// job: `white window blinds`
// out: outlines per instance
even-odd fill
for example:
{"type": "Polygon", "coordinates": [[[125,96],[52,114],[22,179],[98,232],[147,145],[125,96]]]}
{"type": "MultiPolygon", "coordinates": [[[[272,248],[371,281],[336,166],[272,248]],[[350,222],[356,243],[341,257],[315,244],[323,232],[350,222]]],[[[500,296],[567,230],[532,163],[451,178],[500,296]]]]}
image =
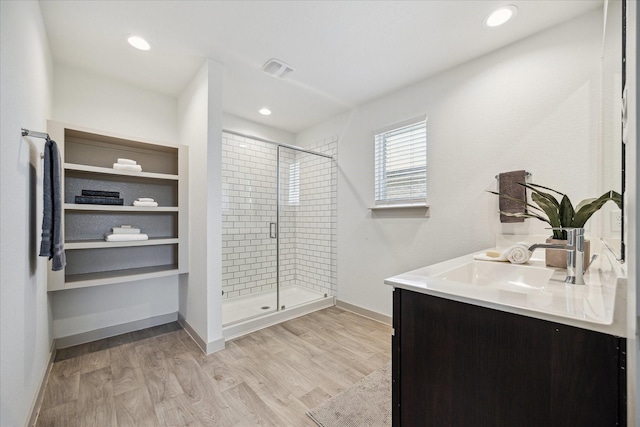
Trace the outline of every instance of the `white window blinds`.
{"type": "Polygon", "coordinates": [[[379,133],[375,135],[375,199],[376,205],[422,203],[426,202],[426,121],[422,120],[402,127],[379,133]]]}
{"type": "Polygon", "coordinates": [[[288,204],[294,206],[299,205],[300,195],[300,163],[293,163],[289,165],[289,187],[288,204]]]}

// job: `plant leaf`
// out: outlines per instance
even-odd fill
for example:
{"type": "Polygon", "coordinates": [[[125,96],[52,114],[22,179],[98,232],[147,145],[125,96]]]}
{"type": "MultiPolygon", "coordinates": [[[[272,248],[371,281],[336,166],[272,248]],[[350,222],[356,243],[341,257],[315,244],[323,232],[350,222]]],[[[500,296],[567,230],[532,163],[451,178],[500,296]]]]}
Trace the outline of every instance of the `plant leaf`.
{"type": "MultiPolygon", "coordinates": [[[[548,222],[552,228],[560,228],[562,223],[561,215],[562,209],[561,205],[553,195],[539,190],[538,188],[542,188],[546,190],[549,190],[558,194],[563,195],[563,199],[566,196],[559,192],[550,188],[534,184],[521,184],[532,191],[531,199],[547,214],[548,222]]],[[[553,233],[554,238],[562,239],[563,233],[559,230],[554,230],[553,233]]]]}
{"type": "Polygon", "coordinates": [[[565,194],[551,188],[547,187],[537,184],[529,183],[531,184],[525,184],[531,187],[540,188],[551,191],[561,196],[564,196],[565,194]]]}
{"type": "Polygon", "coordinates": [[[621,208],[622,202],[620,194],[612,190],[595,199],[584,199],[579,205],[570,226],[575,227],[583,227],[593,214],[601,208],[607,201],[614,201],[620,209],[621,208]]]}
{"type": "Polygon", "coordinates": [[[531,196],[533,201],[542,209],[548,218],[547,222],[553,227],[560,227],[559,209],[559,205],[557,205],[557,201],[554,203],[546,197],[539,194],[539,192],[534,190],[531,196]]]}
{"type": "Polygon", "coordinates": [[[537,187],[541,188],[548,189],[561,195],[563,196],[565,195],[549,188],[541,186],[534,184],[520,184],[531,190],[534,194],[538,194],[546,199],[551,203],[557,207],[559,209],[560,204],[558,202],[556,198],[552,195],[541,191],[536,188],[537,187]]]}
{"type": "MultiPolygon", "coordinates": [[[[571,227],[575,216],[575,211],[571,202],[569,198],[565,194],[561,200],[559,212],[561,227],[571,227]]],[[[566,239],[566,231],[554,230],[554,235],[560,234],[562,239],[566,239]]]]}
{"type": "Polygon", "coordinates": [[[516,213],[500,211],[500,213],[506,216],[518,217],[527,218],[535,218],[547,223],[549,223],[549,221],[545,218],[539,215],[528,213],[516,213]]]}

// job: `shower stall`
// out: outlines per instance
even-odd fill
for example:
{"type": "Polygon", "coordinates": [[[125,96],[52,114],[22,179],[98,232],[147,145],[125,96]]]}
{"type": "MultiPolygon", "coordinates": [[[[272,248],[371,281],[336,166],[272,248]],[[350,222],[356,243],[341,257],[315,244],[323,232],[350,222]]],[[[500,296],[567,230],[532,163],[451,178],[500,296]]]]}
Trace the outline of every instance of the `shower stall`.
{"type": "Polygon", "coordinates": [[[336,175],[335,156],[337,152],[337,139],[324,140],[308,150],[224,131],[222,141],[223,159],[222,163],[223,269],[223,298],[222,315],[224,328],[297,308],[302,309],[320,301],[332,302],[335,294],[336,274],[336,175]]]}

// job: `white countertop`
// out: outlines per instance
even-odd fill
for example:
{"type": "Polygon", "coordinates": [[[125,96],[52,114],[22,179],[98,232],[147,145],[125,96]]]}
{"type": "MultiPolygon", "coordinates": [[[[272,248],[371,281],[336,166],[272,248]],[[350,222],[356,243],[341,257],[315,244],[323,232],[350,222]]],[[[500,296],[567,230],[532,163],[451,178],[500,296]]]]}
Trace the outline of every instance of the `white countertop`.
{"type": "MultiPolygon", "coordinates": [[[[537,289],[520,292],[513,289],[505,289],[498,286],[470,284],[434,277],[455,268],[473,261],[473,256],[484,251],[469,254],[388,278],[384,283],[394,287],[457,301],[555,322],[624,337],[626,333],[626,276],[623,268],[606,248],[597,246],[593,252],[599,255],[584,275],[586,285],[577,285],[565,284],[566,270],[546,267],[541,257],[544,251],[534,253],[537,257],[530,260],[524,267],[545,268],[551,270],[551,278],[537,289]]],[[[475,261],[479,262],[495,262],[493,261],[475,261]]]]}

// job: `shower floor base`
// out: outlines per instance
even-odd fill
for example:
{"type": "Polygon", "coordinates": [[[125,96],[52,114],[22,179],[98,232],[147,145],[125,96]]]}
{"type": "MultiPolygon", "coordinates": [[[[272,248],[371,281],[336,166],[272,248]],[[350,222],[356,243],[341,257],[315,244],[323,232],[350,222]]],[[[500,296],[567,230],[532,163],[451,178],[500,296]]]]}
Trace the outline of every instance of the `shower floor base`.
{"type": "MultiPolygon", "coordinates": [[[[264,314],[277,312],[277,297],[276,290],[262,292],[223,300],[222,309],[222,322],[224,326],[247,320],[264,314]]],[[[325,298],[324,294],[310,289],[299,286],[288,286],[280,289],[280,306],[285,305],[285,310],[314,301],[325,298]]]]}

